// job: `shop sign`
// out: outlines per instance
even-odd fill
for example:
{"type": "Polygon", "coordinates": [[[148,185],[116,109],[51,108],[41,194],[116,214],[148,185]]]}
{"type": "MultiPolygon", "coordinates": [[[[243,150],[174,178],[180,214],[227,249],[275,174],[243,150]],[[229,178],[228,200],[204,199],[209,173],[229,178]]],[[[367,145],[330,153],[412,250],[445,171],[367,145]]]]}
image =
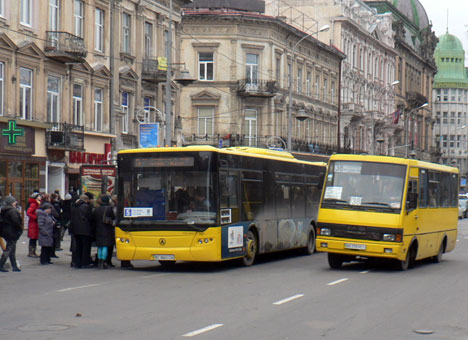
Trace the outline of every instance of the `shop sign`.
{"type": "Polygon", "coordinates": [[[9,123],[0,123],[0,129],[1,133],[0,140],[0,152],[7,153],[33,154],[35,151],[35,132],[34,128],[30,127],[23,126],[19,127],[14,119],[7,122],[9,123]]]}
{"type": "Polygon", "coordinates": [[[69,163],[92,164],[103,164],[107,159],[107,155],[105,154],[82,152],[70,151],[69,159],[69,163]]]}
{"type": "Polygon", "coordinates": [[[115,186],[116,175],[117,171],[115,166],[102,166],[82,165],[80,169],[82,192],[88,192],[93,193],[97,198],[102,191],[110,195],[114,194],[115,186]]]}

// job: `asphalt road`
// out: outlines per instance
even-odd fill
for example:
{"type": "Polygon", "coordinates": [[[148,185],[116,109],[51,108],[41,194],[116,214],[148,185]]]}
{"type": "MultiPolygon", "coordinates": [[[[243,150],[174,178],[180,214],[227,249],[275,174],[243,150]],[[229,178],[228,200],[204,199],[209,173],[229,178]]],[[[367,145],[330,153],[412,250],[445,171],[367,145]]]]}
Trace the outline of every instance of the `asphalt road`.
{"type": "Polygon", "coordinates": [[[345,265],[341,270],[329,270],[325,253],[303,256],[290,252],[261,258],[257,264],[246,269],[233,263],[212,264],[180,263],[171,268],[164,268],[153,262],[137,262],[135,270],[122,270],[117,267],[105,270],[89,269],[70,269],[70,252],[60,251],[54,265],[40,266],[39,260],[26,257],[28,240],[24,237],[19,242],[19,258],[22,265],[22,273],[0,273],[0,339],[182,339],[191,337],[197,339],[324,339],[343,340],[428,339],[449,340],[468,339],[468,219],[460,221],[457,247],[438,264],[423,262],[407,272],[400,272],[388,265],[358,264],[345,265]]]}

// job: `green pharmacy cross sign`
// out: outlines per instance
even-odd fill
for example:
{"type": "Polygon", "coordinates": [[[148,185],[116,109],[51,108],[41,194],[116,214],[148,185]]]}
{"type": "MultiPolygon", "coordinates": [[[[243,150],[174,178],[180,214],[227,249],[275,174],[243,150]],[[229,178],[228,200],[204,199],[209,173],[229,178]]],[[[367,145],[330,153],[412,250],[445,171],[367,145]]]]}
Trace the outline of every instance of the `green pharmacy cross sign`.
{"type": "Polygon", "coordinates": [[[18,128],[16,125],[16,121],[12,120],[8,120],[8,128],[6,129],[2,129],[2,135],[4,136],[8,136],[8,143],[11,144],[16,144],[16,137],[23,136],[24,134],[24,128],[18,128]]]}

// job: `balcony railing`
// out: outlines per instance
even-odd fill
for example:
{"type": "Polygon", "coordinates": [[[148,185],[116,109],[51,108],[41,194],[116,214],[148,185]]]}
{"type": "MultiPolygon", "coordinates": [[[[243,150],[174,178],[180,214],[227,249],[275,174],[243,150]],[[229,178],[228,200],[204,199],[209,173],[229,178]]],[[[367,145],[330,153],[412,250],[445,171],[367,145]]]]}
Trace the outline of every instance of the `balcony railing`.
{"type": "Polygon", "coordinates": [[[84,41],[83,39],[67,32],[51,31],[47,31],[47,40],[45,46],[45,53],[47,57],[66,63],[69,62],[83,62],[87,54],[84,41]]]}
{"type": "Polygon", "coordinates": [[[84,151],[84,126],[80,126],[66,123],[59,123],[51,122],[51,128],[46,131],[46,142],[48,149],[70,150],[73,151],[84,151]]]}
{"type": "Polygon", "coordinates": [[[151,57],[153,58],[144,58],[142,66],[142,80],[153,83],[160,83],[166,81],[167,73],[167,65],[162,64],[165,62],[165,58],[151,57]]]}
{"type": "Polygon", "coordinates": [[[274,97],[277,92],[277,88],[276,81],[269,81],[254,79],[247,79],[243,80],[239,80],[237,83],[237,92],[239,96],[244,97],[252,96],[257,97],[274,97]]]}

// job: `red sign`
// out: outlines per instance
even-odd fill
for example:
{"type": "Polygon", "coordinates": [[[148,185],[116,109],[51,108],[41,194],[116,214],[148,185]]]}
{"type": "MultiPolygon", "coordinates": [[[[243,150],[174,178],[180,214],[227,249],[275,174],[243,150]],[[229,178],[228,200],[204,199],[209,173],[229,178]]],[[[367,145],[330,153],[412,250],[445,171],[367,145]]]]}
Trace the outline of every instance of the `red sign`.
{"type": "Polygon", "coordinates": [[[69,163],[93,164],[101,164],[106,160],[106,156],[105,154],[101,154],[84,152],[80,152],[70,151],[69,163]]]}

